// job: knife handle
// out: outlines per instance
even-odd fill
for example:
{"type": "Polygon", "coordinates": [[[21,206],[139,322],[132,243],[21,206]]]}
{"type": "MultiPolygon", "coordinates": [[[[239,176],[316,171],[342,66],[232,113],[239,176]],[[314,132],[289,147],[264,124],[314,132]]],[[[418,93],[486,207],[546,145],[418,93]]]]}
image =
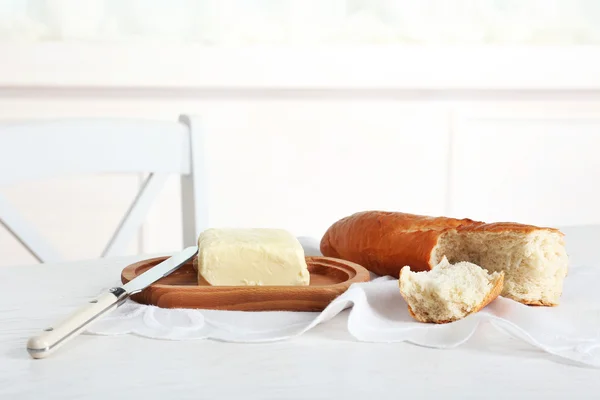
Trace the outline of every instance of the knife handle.
{"type": "Polygon", "coordinates": [[[120,287],[110,288],[109,291],[92,300],[86,305],[77,310],[60,323],[52,327],[47,328],[40,335],[30,338],[27,343],[27,350],[31,356],[36,359],[45,358],[80,333],[93,321],[102,315],[114,309],[125,301],[127,294],[125,290],[120,287]]]}

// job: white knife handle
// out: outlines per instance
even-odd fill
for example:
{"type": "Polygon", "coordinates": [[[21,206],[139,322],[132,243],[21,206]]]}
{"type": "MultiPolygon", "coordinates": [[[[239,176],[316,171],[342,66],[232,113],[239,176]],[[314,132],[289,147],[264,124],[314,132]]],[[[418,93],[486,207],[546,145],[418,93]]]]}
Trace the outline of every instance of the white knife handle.
{"type": "Polygon", "coordinates": [[[92,300],[85,306],[79,309],[60,323],[52,327],[46,328],[43,333],[37,336],[30,338],[27,343],[27,350],[32,357],[37,359],[47,357],[60,347],[83,331],[87,325],[102,315],[114,309],[125,301],[127,294],[122,288],[116,287],[92,300]]]}

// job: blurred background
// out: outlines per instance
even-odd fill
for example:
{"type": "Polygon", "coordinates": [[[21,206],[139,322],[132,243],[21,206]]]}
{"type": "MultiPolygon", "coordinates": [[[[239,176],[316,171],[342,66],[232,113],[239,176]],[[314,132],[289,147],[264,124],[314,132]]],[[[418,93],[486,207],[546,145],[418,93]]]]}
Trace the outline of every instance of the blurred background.
{"type": "MultiPolygon", "coordinates": [[[[202,122],[202,159],[207,173],[202,191],[210,226],[282,227],[300,236],[320,237],[332,222],[355,211],[377,209],[559,226],[599,224],[600,176],[600,2],[593,0],[377,0],[369,1],[347,0],[1,0],[0,5],[0,123],[50,119],[93,118],[126,118],[176,122],[180,114],[192,115],[202,122]]],[[[69,175],[2,186],[0,192],[67,260],[96,259],[143,183],[144,174],[69,175]]],[[[126,254],[173,252],[182,247],[180,178],[173,175],[161,191],[126,254]]],[[[6,229],[0,225],[0,266],[37,262],[6,229]]],[[[45,168],[31,159],[31,166],[45,168]]]]}

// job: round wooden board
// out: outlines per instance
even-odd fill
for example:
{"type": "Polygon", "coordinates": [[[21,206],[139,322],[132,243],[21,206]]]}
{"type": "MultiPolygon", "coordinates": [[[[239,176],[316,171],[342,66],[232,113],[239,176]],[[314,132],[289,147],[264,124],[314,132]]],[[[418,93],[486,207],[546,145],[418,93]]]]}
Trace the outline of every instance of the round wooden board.
{"type": "MultiPolygon", "coordinates": [[[[132,295],[131,299],[139,303],[153,305],[164,308],[216,309],[221,310],[256,311],[321,311],[333,300],[348,289],[352,283],[370,281],[370,274],[364,267],[348,261],[327,257],[306,257],[310,278],[310,286],[211,286],[204,281],[198,282],[197,273],[191,260],[170,275],[161,279],[137,294],[132,295]]],[[[131,264],[122,271],[121,280],[125,284],[151,267],[166,259],[166,257],[158,257],[131,264]]]]}

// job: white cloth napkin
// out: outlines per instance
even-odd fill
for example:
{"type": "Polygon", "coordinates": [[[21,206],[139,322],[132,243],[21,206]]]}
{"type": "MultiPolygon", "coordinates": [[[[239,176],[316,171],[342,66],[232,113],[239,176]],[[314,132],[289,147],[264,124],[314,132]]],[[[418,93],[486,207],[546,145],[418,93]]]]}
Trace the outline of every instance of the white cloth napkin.
{"type": "MultiPolygon", "coordinates": [[[[587,365],[600,367],[600,272],[600,268],[579,266],[571,269],[566,280],[560,306],[551,308],[543,307],[529,307],[508,299],[500,297],[481,311],[457,322],[441,325],[418,323],[409,316],[406,304],[399,292],[397,280],[391,277],[377,277],[370,282],[354,284],[343,294],[336,299],[322,312],[251,312],[175,309],[163,309],[153,306],[141,305],[129,300],[118,309],[92,325],[85,333],[101,335],[135,334],[149,338],[169,340],[210,339],[234,342],[260,342],[284,340],[300,335],[319,324],[326,323],[345,309],[350,308],[347,325],[348,332],[358,341],[371,342],[399,342],[404,341],[433,348],[450,348],[458,346],[465,342],[473,335],[480,323],[487,322],[499,330],[552,354],[587,365]]],[[[318,255],[318,246],[314,240],[300,238],[307,255],[318,255]]]]}

